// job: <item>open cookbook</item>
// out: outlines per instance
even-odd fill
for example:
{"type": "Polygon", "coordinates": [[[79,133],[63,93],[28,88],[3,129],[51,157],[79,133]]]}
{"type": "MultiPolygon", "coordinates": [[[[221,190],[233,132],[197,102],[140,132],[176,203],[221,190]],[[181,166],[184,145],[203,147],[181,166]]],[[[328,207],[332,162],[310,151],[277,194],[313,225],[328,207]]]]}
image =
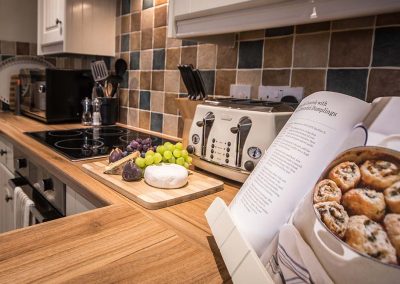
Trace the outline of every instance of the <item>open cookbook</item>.
{"type": "MultiPolygon", "coordinates": [[[[400,279],[400,267],[398,262],[400,255],[400,152],[400,97],[385,97],[376,99],[373,103],[367,103],[353,97],[333,92],[321,91],[308,96],[302,101],[284,127],[265,153],[230,205],[228,211],[234,227],[259,258],[275,282],[312,283],[326,283],[350,281],[379,282],[390,282],[394,279],[400,279]]],[[[212,205],[206,215],[229,271],[229,262],[222,247],[225,242],[217,241],[218,229],[214,229],[217,221],[209,219],[212,205]]],[[[242,259],[235,269],[246,262],[242,259]]]]}

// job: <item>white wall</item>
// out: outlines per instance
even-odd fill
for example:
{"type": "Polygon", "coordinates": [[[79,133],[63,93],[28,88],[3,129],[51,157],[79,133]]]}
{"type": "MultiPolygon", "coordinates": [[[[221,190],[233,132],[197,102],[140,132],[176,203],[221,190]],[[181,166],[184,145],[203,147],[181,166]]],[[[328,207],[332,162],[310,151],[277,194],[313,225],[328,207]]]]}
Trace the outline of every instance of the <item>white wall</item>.
{"type": "Polygon", "coordinates": [[[37,41],[37,0],[0,0],[0,40],[9,41],[14,41],[36,43],[37,41]]]}

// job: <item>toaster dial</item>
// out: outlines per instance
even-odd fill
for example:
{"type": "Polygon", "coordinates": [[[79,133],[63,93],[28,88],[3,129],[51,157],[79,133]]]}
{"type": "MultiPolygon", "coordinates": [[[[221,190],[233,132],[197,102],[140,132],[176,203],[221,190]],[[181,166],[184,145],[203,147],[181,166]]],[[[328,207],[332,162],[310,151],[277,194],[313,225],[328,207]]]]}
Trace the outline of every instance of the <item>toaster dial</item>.
{"type": "Polygon", "coordinates": [[[261,157],[262,153],[261,149],[257,147],[252,147],[248,148],[247,152],[248,156],[254,159],[259,159],[261,157]]]}
{"type": "Polygon", "coordinates": [[[200,142],[200,138],[198,134],[194,134],[193,136],[192,134],[192,140],[193,144],[198,144],[200,142]]]}

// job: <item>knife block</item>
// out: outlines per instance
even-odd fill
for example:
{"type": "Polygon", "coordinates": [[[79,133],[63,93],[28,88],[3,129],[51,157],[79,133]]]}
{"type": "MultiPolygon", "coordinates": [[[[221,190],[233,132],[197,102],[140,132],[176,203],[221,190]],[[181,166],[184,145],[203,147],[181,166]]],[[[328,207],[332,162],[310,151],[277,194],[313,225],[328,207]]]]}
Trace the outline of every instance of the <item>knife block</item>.
{"type": "Polygon", "coordinates": [[[175,101],[176,102],[182,116],[184,122],[183,127],[183,131],[182,138],[183,144],[185,147],[190,144],[189,143],[189,134],[193,119],[196,109],[197,105],[203,103],[203,101],[191,100],[190,100],[186,98],[176,98],[175,101]]]}

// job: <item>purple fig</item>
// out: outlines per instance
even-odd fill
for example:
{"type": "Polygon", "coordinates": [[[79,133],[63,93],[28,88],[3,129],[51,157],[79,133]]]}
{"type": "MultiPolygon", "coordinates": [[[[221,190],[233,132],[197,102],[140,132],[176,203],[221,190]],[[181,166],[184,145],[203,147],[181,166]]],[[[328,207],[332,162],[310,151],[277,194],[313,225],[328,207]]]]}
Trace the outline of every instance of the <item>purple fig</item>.
{"type": "Polygon", "coordinates": [[[114,148],[116,149],[113,149],[109,155],[109,163],[112,163],[117,161],[123,158],[123,152],[118,148],[114,148]]]}
{"type": "Polygon", "coordinates": [[[123,180],[130,182],[131,181],[137,181],[141,179],[142,177],[142,170],[136,166],[135,162],[132,160],[125,164],[125,165],[123,169],[122,176],[123,180]]]}

